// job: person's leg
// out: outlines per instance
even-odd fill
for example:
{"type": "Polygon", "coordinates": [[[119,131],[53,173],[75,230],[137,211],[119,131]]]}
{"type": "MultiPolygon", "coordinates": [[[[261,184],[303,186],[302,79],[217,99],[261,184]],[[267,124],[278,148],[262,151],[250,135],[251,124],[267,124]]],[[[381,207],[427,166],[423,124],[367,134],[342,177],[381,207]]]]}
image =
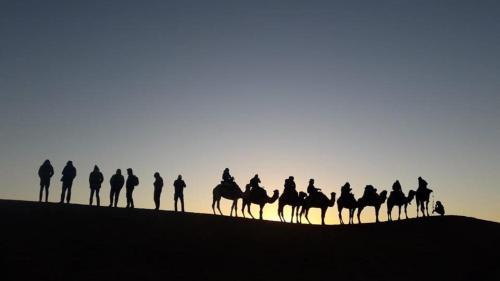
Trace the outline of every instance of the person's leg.
{"type": "Polygon", "coordinates": [[[134,188],[131,188],[130,196],[131,208],[134,208],[133,194],[134,188]]]}
{"type": "Polygon", "coordinates": [[[45,202],[48,202],[49,190],[49,185],[48,183],[45,187],[45,202]]]}
{"type": "Polygon", "coordinates": [[[159,209],[158,194],[157,190],[155,190],[154,193],[154,199],[153,197],[155,205],[155,210],[158,210],[159,209]]]}
{"type": "Polygon", "coordinates": [[[91,207],[93,203],[93,201],[94,189],[91,189],[90,193],[89,204],[91,207]]]}
{"type": "Polygon", "coordinates": [[[181,193],[179,197],[181,202],[181,208],[182,212],[186,211],[184,209],[184,203],[183,194],[181,193]]]}
{"type": "Polygon", "coordinates": [[[129,208],[130,204],[130,189],[128,188],[126,188],[126,202],[127,200],[126,208],[129,208]]]}
{"type": "Polygon", "coordinates": [[[61,194],[60,203],[64,203],[64,200],[66,192],[67,184],[63,182],[62,186],[62,190],[61,194]]]}
{"type": "Polygon", "coordinates": [[[71,198],[71,194],[72,184],[71,182],[68,186],[66,201],[69,205],[71,198]]]}
{"type": "Polygon", "coordinates": [[[174,207],[176,213],[177,211],[177,207],[178,195],[176,192],[174,195],[174,207]]]}
{"type": "Polygon", "coordinates": [[[110,190],[110,196],[109,194],[110,198],[109,196],[110,200],[109,207],[112,207],[113,206],[114,198],[114,191],[112,187],[110,190]]]}
{"type": "Polygon", "coordinates": [[[117,189],[115,192],[114,201],[115,199],[114,203],[114,207],[117,207],[117,202],[118,204],[119,197],[121,190],[122,189],[117,189]]]}
{"type": "Polygon", "coordinates": [[[96,195],[96,199],[98,208],[100,206],[100,202],[99,191],[101,190],[97,189],[96,188],[96,193],[95,191],[96,195]]]}
{"type": "Polygon", "coordinates": [[[39,198],[39,202],[43,201],[42,200],[44,185],[45,184],[41,182],[40,185],[39,198]]]}

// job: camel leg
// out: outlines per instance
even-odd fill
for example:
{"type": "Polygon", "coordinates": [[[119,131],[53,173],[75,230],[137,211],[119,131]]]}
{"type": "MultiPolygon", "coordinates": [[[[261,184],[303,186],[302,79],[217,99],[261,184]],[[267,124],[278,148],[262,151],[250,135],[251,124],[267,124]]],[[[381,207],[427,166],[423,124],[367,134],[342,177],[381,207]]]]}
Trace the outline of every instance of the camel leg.
{"type": "Polygon", "coordinates": [[[325,222],[324,221],[327,209],[326,208],[322,208],[321,211],[321,215],[322,225],[325,225],[325,222]]]}
{"type": "Polygon", "coordinates": [[[247,205],[247,210],[250,215],[252,218],[253,220],[254,218],[254,217],[252,213],[251,212],[251,203],[250,203],[248,204],[247,205]]]}
{"type": "Polygon", "coordinates": [[[424,202],[421,202],[420,207],[422,214],[422,215],[424,218],[426,214],[425,213],[425,207],[424,202]]]}
{"type": "Polygon", "coordinates": [[[217,199],[213,198],[212,209],[215,216],[216,214],[215,207],[216,201],[216,200],[217,199]]]}
{"type": "Polygon", "coordinates": [[[388,205],[387,209],[387,213],[388,221],[392,221],[392,216],[391,214],[392,210],[392,206],[388,205]]]}
{"type": "Polygon", "coordinates": [[[237,218],[237,201],[233,200],[233,203],[231,207],[231,212],[230,216],[232,216],[233,212],[234,209],[235,215],[237,218]]]}
{"type": "Polygon", "coordinates": [[[349,208],[349,224],[354,224],[354,216],[355,208],[351,208],[350,210],[349,208]]]}
{"type": "Polygon", "coordinates": [[[235,216],[238,217],[238,211],[237,213],[238,208],[237,210],[238,204],[238,200],[237,198],[234,202],[235,216]]]}
{"type": "Polygon", "coordinates": [[[357,216],[358,220],[358,223],[361,224],[360,216],[363,209],[361,206],[360,208],[358,208],[357,216]]]}
{"type": "Polygon", "coordinates": [[[279,204],[278,207],[278,214],[281,222],[286,222],[284,215],[284,205],[279,204]]]}
{"type": "Polygon", "coordinates": [[[219,211],[222,216],[223,214],[220,208],[220,200],[218,200],[217,203],[217,208],[219,211]]]}
{"type": "Polygon", "coordinates": [[[306,220],[307,220],[309,224],[311,224],[308,218],[308,213],[309,209],[308,208],[305,210],[305,214],[306,220]]]}
{"type": "Polygon", "coordinates": [[[407,210],[407,204],[404,205],[404,210],[406,218],[407,219],[408,219],[407,210]]]}
{"type": "Polygon", "coordinates": [[[425,207],[427,215],[428,216],[429,216],[428,205],[429,205],[429,201],[426,201],[426,206],[425,207]]]}
{"type": "Polygon", "coordinates": [[[401,210],[401,206],[398,206],[398,222],[400,220],[401,210]]]}
{"type": "Polygon", "coordinates": [[[293,223],[295,208],[295,206],[294,205],[290,206],[292,207],[291,215],[291,219],[290,223],[293,223]]]}
{"type": "Polygon", "coordinates": [[[246,218],[245,211],[246,202],[244,200],[242,203],[242,207],[241,211],[244,218],[246,218]]]}
{"type": "Polygon", "coordinates": [[[261,221],[263,218],[263,209],[264,205],[260,205],[259,218],[261,221]]]}
{"type": "Polygon", "coordinates": [[[342,208],[340,207],[338,207],[338,215],[340,224],[344,224],[343,220],[342,219],[342,215],[341,211],[342,213],[342,208]]]}

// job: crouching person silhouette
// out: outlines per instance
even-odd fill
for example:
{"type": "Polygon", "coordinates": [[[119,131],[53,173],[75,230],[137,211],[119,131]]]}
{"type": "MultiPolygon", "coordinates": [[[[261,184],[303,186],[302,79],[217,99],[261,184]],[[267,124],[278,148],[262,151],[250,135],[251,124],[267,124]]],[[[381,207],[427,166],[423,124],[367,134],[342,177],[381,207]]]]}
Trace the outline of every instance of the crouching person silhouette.
{"type": "Polygon", "coordinates": [[[155,179],[154,184],[154,194],[155,210],[159,210],[160,206],[160,197],[162,190],[164,183],[163,185],[163,180],[159,173],[157,171],[154,175],[155,179]]]}
{"type": "Polygon", "coordinates": [[[100,171],[97,165],[94,165],[94,170],[90,173],[89,178],[89,184],[91,192],[90,194],[89,205],[92,207],[94,194],[95,193],[97,206],[100,206],[100,200],[99,193],[101,186],[101,185],[104,180],[103,174],[100,171]]]}
{"type": "Polygon", "coordinates": [[[117,205],[119,197],[120,192],[124,185],[125,181],[124,177],[121,173],[121,169],[117,169],[115,174],[110,178],[110,188],[111,186],[110,193],[110,202],[109,207],[112,207],[114,203],[114,207],[117,207],[117,205]]]}
{"type": "Polygon", "coordinates": [[[442,216],[446,215],[445,214],[445,210],[443,204],[439,201],[437,201],[434,208],[433,213],[436,213],[442,216]]]}
{"type": "Polygon", "coordinates": [[[174,182],[174,196],[175,210],[177,213],[177,204],[178,200],[180,200],[182,213],[183,211],[184,213],[184,204],[183,191],[186,186],[186,185],[182,178],[182,175],[179,175],[177,179],[174,182]]]}
{"type": "Polygon", "coordinates": [[[43,192],[45,189],[45,202],[48,202],[49,189],[50,185],[50,180],[54,173],[53,167],[52,166],[49,160],[45,160],[43,164],[39,167],[38,174],[40,178],[40,183],[39,202],[42,202],[43,192]]]}
{"type": "Polygon", "coordinates": [[[64,200],[66,196],[66,203],[70,203],[71,197],[71,190],[73,181],[76,176],[76,169],[73,165],[72,161],[68,161],[62,172],[62,176],[61,180],[62,184],[62,190],[61,194],[60,203],[64,203],[64,200]]]}
{"type": "Polygon", "coordinates": [[[126,183],[126,195],[127,203],[126,208],[134,208],[133,193],[135,187],[139,184],[139,180],[137,176],[134,175],[132,169],[128,167],[127,171],[128,175],[126,183]]]}

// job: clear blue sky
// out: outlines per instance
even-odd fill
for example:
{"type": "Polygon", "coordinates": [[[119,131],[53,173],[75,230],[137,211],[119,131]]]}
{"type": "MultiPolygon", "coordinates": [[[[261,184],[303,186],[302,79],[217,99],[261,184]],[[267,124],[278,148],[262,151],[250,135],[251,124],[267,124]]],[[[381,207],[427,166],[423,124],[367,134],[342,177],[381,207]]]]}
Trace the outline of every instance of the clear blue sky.
{"type": "MultiPolygon", "coordinates": [[[[75,202],[88,203],[88,176],[94,164],[99,165],[105,174],[102,199],[107,204],[109,187],[107,181],[116,168],[134,168],[142,183],[135,191],[139,207],[152,208],[153,172],[160,172],[168,185],[162,197],[164,209],[172,209],[172,183],[178,173],[185,175],[187,208],[196,212],[211,212],[211,190],[218,182],[223,169],[229,166],[241,186],[257,172],[268,190],[282,189],[284,177],[295,175],[299,189],[305,189],[308,179],[312,177],[325,192],[338,191],[344,182],[350,181],[358,197],[367,183],[387,190],[397,178],[405,191],[416,187],[418,175],[424,177],[435,191],[436,200],[442,200],[449,213],[500,221],[500,35],[500,3],[496,1],[117,1],[3,1],[0,5],[0,153],[0,198],[35,200],[38,195],[37,167],[47,158],[53,162],[56,172],[51,189],[51,200],[56,201],[61,189],[59,175],[65,162],[72,159],[79,172],[73,188],[75,202]]],[[[327,223],[338,223],[336,211],[328,211],[327,223]]],[[[266,217],[275,219],[276,206],[267,206],[266,217]]],[[[366,210],[366,219],[371,220],[373,210],[366,210]]],[[[416,215],[412,204],[410,215],[416,215]]],[[[381,219],[386,219],[384,206],[381,219]]]]}

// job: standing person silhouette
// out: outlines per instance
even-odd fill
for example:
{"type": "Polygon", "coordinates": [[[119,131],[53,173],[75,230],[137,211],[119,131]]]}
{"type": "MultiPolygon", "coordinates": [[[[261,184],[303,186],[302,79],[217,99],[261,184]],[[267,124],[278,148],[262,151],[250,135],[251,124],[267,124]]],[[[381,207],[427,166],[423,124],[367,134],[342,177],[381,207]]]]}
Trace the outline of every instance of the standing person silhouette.
{"type": "Polygon", "coordinates": [[[90,194],[89,205],[92,206],[93,202],[93,196],[95,192],[97,206],[100,206],[100,200],[99,193],[101,186],[101,185],[104,180],[103,174],[100,171],[97,165],[94,165],[94,170],[90,173],[89,178],[89,184],[91,192],[90,194]]]}
{"type": "Polygon", "coordinates": [[[128,168],[127,171],[128,176],[126,182],[126,193],[127,203],[126,208],[134,208],[133,195],[134,188],[139,184],[139,181],[138,177],[133,174],[133,170],[130,168],[128,168]]]}
{"type": "Polygon", "coordinates": [[[159,210],[160,206],[160,197],[162,190],[164,183],[163,185],[163,180],[159,173],[157,171],[154,175],[155,179],[154,184],[154,194],[155,210],[159,210]]]}
{"type": "Polygon", "coordinates": [[[38,174],[40,178],[40,183],[39,202],[42,202],[43,192],[45,189],[45,202],[48,202],[49,189],[50,185],[50,180],[53,175],[54,175],[54,171],[52,166],[49,160],[47,160],[49,159],[45,160],[43,164],[39,167],[38,174]]]}
{"type": "Polygon", "coordinates": [[[124,176],[121,173],[121,169],[117,169],[115,174],[110,178],[110,202],[109,207],[112,207],[114,203],[114,207],[117,207],[117,204],[119,197],[120,192],[125,182],[124,176]]]}
{"type": "Polygon", "coordinates": [[[177,179],[174,182],[174,196],[175,210],[177,213],[177,202],[179,198],[181,203],[181,209],[183,213],[184,211],[184,205],[183,190],[186,186],[186,185],[182,178],[182,175],[179,175],[177,179]]]}
{"type": "Polygon", "coordinates": [[[71,195],[71,190],[74,178],[76,177],[76,169],[73,165],[72,161],[68,161],[62,172],[62,176],[61,180],[62,184],[62,191],[60,201],[60,203],[64,203],[64,200],[66,196],[66,203],[70,203],[71,195]]]}

